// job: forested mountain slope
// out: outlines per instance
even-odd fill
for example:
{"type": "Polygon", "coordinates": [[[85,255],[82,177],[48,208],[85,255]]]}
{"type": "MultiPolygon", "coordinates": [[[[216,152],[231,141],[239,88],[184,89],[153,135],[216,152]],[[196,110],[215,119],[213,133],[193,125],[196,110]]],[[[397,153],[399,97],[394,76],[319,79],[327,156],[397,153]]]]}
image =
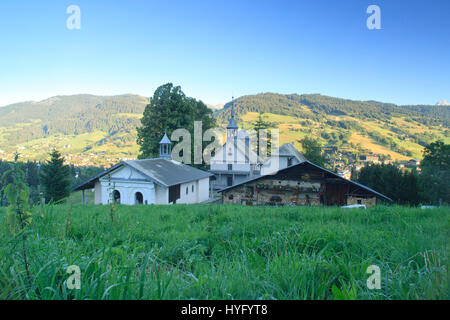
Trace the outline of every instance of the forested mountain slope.
{"type": "MultiPolygon", "coordinates": [[[[267,120],[275,121],[275,126],[279,128],[281,133],[281,143],[295,141],[304,136],[314,136],[321,141],[323,146],[335,146],[357,153],[363,153],[372,152],[387,155],[394,159],[405,159],[413,157],[421,157],[421,151],[425,145],[437,139],[449,141],[450,107],[443,105],[424,105],[402,106],[374,101],[358,101],[331,97],[318,94],[287,94],[264,93],[262,94],[243,96],[234,101],[236,117],[240,120],[241,126],[249,128],[256,117],[256,113],[261,111],[267,113],[267,120]]],[[[215,113],[219,123],[225,124],[230,116],[231,101],[215,113]]]]}
{"type": "MultiPolygon", "coordinates": [[[[392,104],[373,101],[356,101],[325,96],[317,94],[289,95],[269,93],[239,97],[234,101],[236,116],[241,127],[248,129],[256,118],[258,112],[263,111],[281,132],[281,142],[295,142],[305,136],[313,136],[320,140],[323,146],[336,146],[341,149],[356,153],[372,152],[391,156],[394,159],[420,158],[423,146],[439,138],[450,143],[449,132],[450,107],[446,105],[433,105],[399,106],[392,104]]],[[[124,158],[135,158],[139,152],[136,143],[136,126],[140,126],[140,119],[149,99],[136,95],[128,95],[110,96],[78,95],[53,97],[40,102],[24,102],[0,108],[0,158],[11,160],[14,152],[18,150],[24,159],[41,160],[46,158],[51,148],[56,147],[65,155],[69,162],[81,165],[108,164],[116,162],[124,158]]],[[[231,101],[222,108],[214,112],[219,124],[226,125],[230,114],[231,101]]]]}
{"type": "Polygon", "coordinates": [[[77,95],[53,97],[40,102],[26,102],[15,104],[0,108],[0,149],[5,154],[10,154],[17,149],[25,158],[36,159],[45,158],[46,154],[53,147],[60,148],[70,158],[79,163],[84,159],[93,158],[83,164],[99,164],[107,162],[114,162],[116,158],[135,157],[137,150],[135,142],[136,138],[136,126],[140,125],[140,119],[148,102],[147,98],[140,96],[128,94],[129,95],[111,96],[77,95]],[[80,155],[86,155],[82,160],[80,155]]]}

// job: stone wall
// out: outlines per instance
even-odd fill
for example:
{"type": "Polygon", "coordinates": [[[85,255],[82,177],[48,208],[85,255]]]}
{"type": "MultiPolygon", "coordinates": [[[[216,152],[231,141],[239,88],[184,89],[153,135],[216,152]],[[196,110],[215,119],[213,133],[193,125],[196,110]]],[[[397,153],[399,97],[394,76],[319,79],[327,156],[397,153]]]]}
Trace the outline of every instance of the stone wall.
{"type": "Polygon", "coordinates": [[[277,181],[277,180],[264,179],[252,182],[244,186],[240,186],[223,192],[223,204],[230,204],[264,205],[321,205],[319,193],[320,189],[320,182],[300,181],[302,182],[286,180],[277,181]]]}
{"type": "Polygon", "coordinates": [[[363,204],[367,206],[365,207],[371,207],[376,205],[376,197],[372,197],[368,198],[352,196],[348,196],[347,199],[347,205],[358,204],[363,204]]]}

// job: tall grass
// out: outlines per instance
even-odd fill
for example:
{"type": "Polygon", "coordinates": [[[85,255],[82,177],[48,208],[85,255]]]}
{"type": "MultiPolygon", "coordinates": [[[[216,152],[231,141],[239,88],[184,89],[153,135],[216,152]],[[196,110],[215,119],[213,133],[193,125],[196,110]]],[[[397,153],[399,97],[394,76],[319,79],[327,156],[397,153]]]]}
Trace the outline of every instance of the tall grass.
{"type": "Polygon", "coordinates": [[[57,205],[34,209],[33,220],[27,235],[27,241],[31,282],[28,283],[18,240],[9,235],[6,224],[4,208],[0,208],[0,299],[331,299],[335,298],[380,299],[449,299],[448,271],[449,210],[445,208],[428,210],[400,207],[378,207],[366,210],[346,211],[338,208],[292,207],[246,207],[227,205],[116,206],[114,222],[110,218],[108,206],[82,205],[57,205]],[[366,285],[368,265],[379,265],[382,274],[380,290],[369,290],[366,285]],[[78,265],[81,270],[81,290],[68,290],[66,284],[69,275],[65,273],[69,265],[78,265]]]}

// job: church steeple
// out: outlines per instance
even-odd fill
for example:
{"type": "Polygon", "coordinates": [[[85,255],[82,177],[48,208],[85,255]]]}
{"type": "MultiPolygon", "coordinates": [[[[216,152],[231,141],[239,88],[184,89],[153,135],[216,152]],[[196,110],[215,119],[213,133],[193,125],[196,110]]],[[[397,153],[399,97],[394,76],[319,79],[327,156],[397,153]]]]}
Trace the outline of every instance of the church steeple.
{"type": "Polygon", "coordinates": [[[171,160],[171,142],[167,135],[167,130],[165,130],[165,133],[163,137],[159,143],[160,145],[160,158],[171,160]]]}
{"type": "Polygon", "coordinates": [[[233,138],[231,137],[235,137],[237,133],[238,127],[234,118],[234,97],[232,97],[232,102],[231,117],[229,121],[229,123],[227,127],[227,140],[233,138]]]}

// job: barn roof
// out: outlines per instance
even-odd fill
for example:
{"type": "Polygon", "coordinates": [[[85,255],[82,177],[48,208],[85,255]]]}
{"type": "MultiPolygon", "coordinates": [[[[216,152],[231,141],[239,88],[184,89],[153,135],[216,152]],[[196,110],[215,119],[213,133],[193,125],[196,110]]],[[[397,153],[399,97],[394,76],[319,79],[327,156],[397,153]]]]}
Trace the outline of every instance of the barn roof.
{"type": "Polygon", "coordinates": [[[157,184],[163,187],[169,187],[175,185],[209,177],[213,175],[210,173],[173,160],[158,158],[153,159],[133,160],[124,161],[95,176],[72,189],[74,191],[93,188],[97,180],[111,172],[122,166],[127,166],[132,168],[144,176],[149,181],[157,184]]]}
{"type": "Polygon", "coordinates": [[[340,176],[333,172],[319,166],[307,160],[302,162],[282,169],[277,172],[252,178],[250,178],[239,183],[219,190],[221,192],[232,189],[238,186],[240,186],[249,182],[255,181],[272,176],[275,174],[284,172],[295,167],[300,166],[304,166],[309,165],[314,167],[331,175],[335,178],[345,181],[353,185],[366,190],[374,194],[379,197],[387,200],[392,202],[393,200],[386,196],[368,187],[351,180],[345,178],[340,176]]]}

